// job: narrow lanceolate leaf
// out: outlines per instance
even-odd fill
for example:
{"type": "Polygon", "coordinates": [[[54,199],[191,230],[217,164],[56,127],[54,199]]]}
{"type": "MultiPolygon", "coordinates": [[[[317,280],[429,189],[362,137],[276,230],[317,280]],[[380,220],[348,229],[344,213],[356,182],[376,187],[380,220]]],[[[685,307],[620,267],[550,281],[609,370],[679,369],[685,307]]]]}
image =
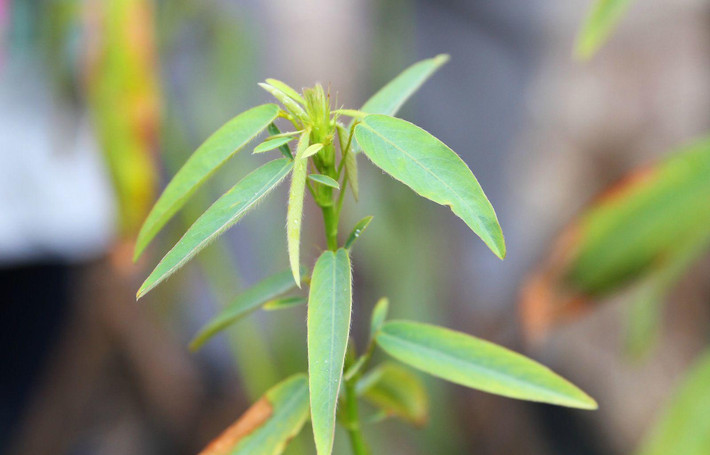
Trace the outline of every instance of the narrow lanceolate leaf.
{"type": "Polygon", "coordinates": [[[377,114],[394,115],[405,102],[444,64],[449,60],[449,55],[442,54],[432,58],[423,60],[411,66],[398,75],[398,76],[383,87],[368,100],[359,111],[372,114],[377,114]]]}
{"type": "Polygon", "coordinates": [[[369,225],[373,218],[373,216],[367,216],[358,222],[354,227],[348,237],[344,245],[344,248],[349,250],[355,242],[369,225]]]}
{"type": "Polygon", "coordinates": [[[317,451],[319,455],[330,455],[333,445],[336,409],[349,332],[352,300],[350,259],[346,250],[340,248],[337,252],[325,251],[317,261],[313,271],[309,295],[307,320],[308,330],[308,353],[311,417],[317,451]]]}
{"type": "Polygon", "coordinates": [[[513,398],[585,409],[596,409],[597,405],[595,401],[581,390],[546,367],[524,356],[492,343],[463,333],[427,324],[404,321],[391,321],[385,323],[376,338],[378,345],[394,358],[413,367],[437,377],[462,385],[490,393],[513,398]]]}
{"type": "Polygon", "coordinates": [[[311,145],[303,151],[302,158],[307,158],[312,156],[319,152],[323,148],[323,144],[319,143],[311,145]]]}
{"type": "Polygon", "coordinates": [[[242,218],[244,214],[252,208],[282,180],[292,168],[292,162],[284,158],[269,162],[262,166],[245,177],[221,197],[200,216],[171,250],[164,257],[145,281],[137,293],[137,298],[141,297],[176,271],[213,240],[242,218]]]}
{"type": "Polygon", "coordinates": [[[424,130],[404,120],[382,115],[369,115],[355,128],[355,137],[364,152],[372,162],[396,179],[404,183],[420,195],[440,204],[449,206],[489,247],[499,258],[504,258],[506,252],[504,238],[494,210],[474,175],[463,160],[446,145],[424,130]]]}
{"type": "Polygon", "coordinates": [[[258,85],[271,94],[275,98],[283,104],[289,112],[298,118],[303,121],[307,119],[307,115],[305,111],[301,105],[286,94],[282,91],[268,84],[264,83],[259,83],[258,85]]]}
{"type": "Polygon", "coordinates": [[[308,388],[307,379],[304,374],[297,374],[283,381],[266,392],[264,396],[247,410],[245,414],[202,451],[199,455],[278,455],[283,453],[290,440],[300,432],[308,417],[308,388]]]}
{"type": "Polygon", "coordinates": [[[620,20],[631,4],[632,0],[596,0],[591,10],[582,27],[577,40],[575,51],[576,56],[583,59],[587,59],[593,56],[609,37],[620,20]]]}
{"type": "Polygon", "coordinates": [[[235,117],[210,136],[192,155],[169,183],[149,214],[137,237],[134,257],[137,259],[145,248],[160,230],[169,220],[185,203],[190,196],[229,158],[251,141],[275,119],[280,109],[274,104],[268,104],[253,108],[235,117]]]}
{"type": "Polygon", "coordinates": [[[305,131],[300,137],[294,162],[288,201],[287,216],[286,224],[287,230],[287,245],[289,260],[293,274],[294,280],[299,287],[301,286],[301,279],[299,271],[300,251],[300,237],[303,207],[307,175],[307,159],[303,158],[303,154],[308,147],[310,131],[305,131]]]}
{"type": "MultiPolygon", "coordinates": [[[[239,295],[228,305],[211,321],[202,329],[198,333],[190,344],[190,349],[194,351],[198,349],[213,336],[226,328],[241,318],[269,302],[274,300],[278,296],[295,288],[295,284],[292,278],[292,274],[290,270],[286,270],[263,280],[239,295]]],[[[307,273],[306,269],[302,267],[301,273],[307,273]]]]}
{"type": "Polygon", "coordinates": [[[272,86],[278,89],[288,96],[302,105],[306,105],[304,98],[294,89],[285,83],[279,80],[270,78],[265,81],[272,86]]]}
{"type": "Polygon", "coordinates": [[[282,137],[280,138],[270,139],[263,142],[253,149],[253,154],[257,154],[262,153],[273,150],[282,146],[296,138],[292,137],[282,137]]]}
{"type": "MultiPolygon", "coordinates": [[[[278,127],[272,122],[267,128],[269,135],[268,140],[276,139],[284,137],[291,137],[297,135],[301,133],[301,131],[294,131],[285,133],[281,133],[278,127]]],[[[284,144],[278,147],[283,156],[290,159],[293,159],[293,155],[288,145],[284,144]]]]}
{"type": "Polygon", "coordinates": [[[664,455],[668,454],[703,455],[710,453],[710,391],[710,352],[706,351],[695,365],[688,373],[670,404],[638,451],[636,455],[664,455]]]}
{"type": "Polygon", "coordinates": [[[307,177],[311,180],[320,184],[337,189],[340,189],[340,186],[338,182],[332,178],[326,175],[318,174],[311,174],[307,177]]]}
{"type": "Polygon", "coordinates": [[[376,304],[372,312],[370,328],[370,337],[374,339],[379,331],[383,326],[388,314],[389,306],[389,301],[387,297],[382,297],[376,304]]]}
{"type": "Polygon", "coordinates": [[[428,417],[428,398],[426,390],[421,380],[412,372],[401,366],[387,362],[375,368],[358,381],[356,388],[357,394],[364,397],[367,401],[383,411],[389,416],[394,416],[418,426],[426,424],[428,417]]]}
{"type": "MultiPolygon", "coordinates": [[[[273,311],[290,308],[306,304],[308,300],[304,297],[296,296],[292,296],[290,297],[285,297],[271,300],[267,302],[263,305],[263,309],[269,311],[273,311]]],[[[291,276],[289,278],[292,282],[291,276]]]]}

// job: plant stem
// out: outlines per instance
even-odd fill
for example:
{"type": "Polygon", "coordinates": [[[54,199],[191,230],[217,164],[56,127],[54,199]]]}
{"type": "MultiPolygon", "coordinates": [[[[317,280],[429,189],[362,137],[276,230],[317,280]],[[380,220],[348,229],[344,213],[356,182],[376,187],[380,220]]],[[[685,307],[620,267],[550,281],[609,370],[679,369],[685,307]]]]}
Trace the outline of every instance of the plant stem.
{"type": "Polygon", "coordinates": [[[346,426],[350,439],[352,450],[354,455],[370,455],[370,451],[365,441],[361,430],[360,423],[357,398],[355,388],[355,380],[345,381],[345,398],[344,403],[346,416],[348,421],[346,426]]]}
{"type": "Polygon", "coordinates": [[[339,220],[339,216],[332,204],[330,205],[321,207],[323,214],[325,233],[327,241],[328,250],[336,251],[338,247],[337,237],[339,220]]]}

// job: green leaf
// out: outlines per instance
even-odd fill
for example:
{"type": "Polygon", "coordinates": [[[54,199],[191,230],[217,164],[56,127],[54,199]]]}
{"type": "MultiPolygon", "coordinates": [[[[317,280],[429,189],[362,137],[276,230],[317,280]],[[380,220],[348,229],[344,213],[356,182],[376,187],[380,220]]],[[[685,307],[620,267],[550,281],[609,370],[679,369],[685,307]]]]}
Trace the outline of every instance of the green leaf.
{"type": "Polygon", "coordinates": [[[319,152],[323,147],[323,144],[319,143],[311,145],[303,152],[302,158],[307,158],[312,156],[319,152]]]}
{"type": "Polygon", "coordinates": [[[426,390],[420,379],[410,371],[398,365],[388,362],[374,369],[358,381],[356,388],[357,394],[364,397],[367,401],[383,411],[389,416],[395,416],[415,425],[420,426],[426,424],[428,417],[428,398],[426,390]]]}
{"type": "MultiPolygon", "coordinates": [[[[272,122],[267,128],[270,135],[267,140],[276,139],[283,137],[291,137],[297,135],[301,133],[301,131],[293,131],[285,133],[281,133],[278,127],[272,122]]],[[[293,161],[293,155],[288,145],[284,144],[279,147],[279,149],[283,156],[293,161]]]]}
{"type": "Polygon", "coordinates": [[[308,417],[308,388],[307,379],[304,374],[297,374],[281,382],[266,392],[263,397],[247,410],[245,414],[202,451],[199,455],[278,455],[283,453],[290,440],[300,432],[308,417]]]}
{"type": "Polygon", "coordinates": [[[494,210],[475,177],[464,161],[446,145],[424,130],[404,120],[382,115],[369,115],[355,128],[355,136],[360,146],[373,163],[396,179],[405,184],[422,196],[440,204],[449,206],[489,247],[499,258],[504,258],[506,253],[504,238],[494,210]]]}
{"type": "Polygon", "coordinates": [[[191,195],[228,159],[252,140],[276,118],[279,108],[274,104],[266,104],[251,109],[237,116],[228,122],[209,137],[191,156],[169,183],[146,219],[137,237],[134,256],[135,261],[159,231],[184,204],[191,195]]]}
{"type": "Polygon", "coordinates": [[[668,407],[648,436],[637,453],[639,455],[665,455],[669,454],[696,455],[707,455],[710,451],[710,385],[710,351],[706,351],[699,359],[695,365],[687,374],[668,407]]]}
{"type": "Polygon", "coordinates": [[[292,114],[302,121],[306,121],[308,117],[303,107],[282,91],[268,84],[264,83],[259,83],[258,85],[271,94],[275,98],[282,103],[285,108],[292,114]]]}
{"type": "MultiPolygon", "coordinates": [[[[271,300],[265,303],[262,308],[268,311],[272,311],[291,308],[297,306],[303,305],[307,303],[307,299],[305,297],[297,296],[293,296],[289,297],[285,297],[271,300]]],[[[291,277],[289,275],[289,280],[291,277]]]]}
{"type": "MultiPolygon", "coordinates": [[[[263,280],[239,295],[229,304],[212,320],[203,328],[197,334],[190,344],[190,349],[194,351],[198,349],[213,336],[253,311],[282,294],[295,288],[295,284],[292,278],[292,274],[290,270],[286,270],[263,280]]],[[[301,273],[307,273],[306,269],[302,267],[301,273]]]]}
{"type": "Polygon", "coordinates": [[[399,109],[423,84],[428,79],[444,64],[449,60],[449,55],[441,54],[436,57],[420,61],[406,69],[372,96],[362,107],[360,111],[371,114],[378,114],[393,115],[397,113],[399,109]]]}
{"type": "Polygon", "coordinates": [[[324,185],[330,187],[340,189],[340,186],[338,182],[332,178],[326,175],[318,174],[311,174],[307,177],[313,181],[324,185]]]}
{"type": "Polygon", "coordinates": [[[281,81],[271,78],[265,80],[267,83],[276,88],[288,96],[292,99],[305,106],[305,101],[303,97],[294,89],[288,85],[281,81]]]}
{"type": "Polygon", "coordinates": [[[253,149],[253,154],[257,154],[273,150],[282,146],[296,138],[292,137],[280,137],[282,138],[270,139],[265,141],[260,144],[253,149]]]}
{"type": "Polygon", "coordinates": [[[330,455],[333,446],[336,410],[349,332],[352,300],[350,260],[347,251],[341,248],[337,252],[325,251],[319,258],[313,270],[308,303],[308,353],[311,418],[318,455],[330,455]]]}
{"type": "Polygon", "coordinates": [[[358,176],[357,155],[352,143],[352,138],[346,129],[341,125],[337,125],[338,136],[341,150],[344,161],[344,167],[349,186],[356,201],[359,199],[359,187],[358,176]]]}
{"type": "Polygon", "coordinates": [[[576,43],[575,53],[578,58],[585,59],[591,58],[610,36],[613,30],[631,4],[633,0],[596,0],[589,14],[582,27],[576,43]]]}
{"type": "Polygon", "coordinates": [[[359,221],[354,227],[348,237],[344,245],[344,248],[349,250],[362,233],[368,226],[372,220],[374,216],[367,216],[359,221]]]}
{"type": "Polygon", "coordinates": [[[303,154],[308,147],[310,131],[306,130],[302,134],[299,140],[291,180],[291,185],[289,193],[286,224],[287,230],[287,242],[288,254],[294,280],[300,289],[301,281],[299,272],[300,250],[300,237],[303,207],[307,174],[307,159],[303,158],[303,154]]]}
{"type": "Polygon", "coordinates": [[[280,183],[292,168],[292,161],[282,158],[268,163],[247,175],[204,212],[187,231],[177,243],[164,257],[145,281],[138,291],[136,298],[140,298],[176,271],[212,241],[241,219],[244,214],[252,208],[267,194],[280,183]]]}
{"type": "Polygon", "coordinates": [[[367,115],[367,113],[365,112],[360,111],[351,109],[339,109],[333,111],[333,114],[342,115],[343,115],[354,118],[361,118],[367,115]]]}
{"type": "Polygon", "coordinates": [[[382,297],[376,304],[372,312],[371,318],[370,331],[370,335],[371,339],[375,339],[377,334],[382,327],[387,317],[389,308],[389,301],[387,297],[382,297]]]}
{"type": "Polygon", "coordinates": [[[584,409],[596,409],[597,405],[595,401],[581,390],[546,367],[524,356],[492,343],[463,333],[427,324],[405,321],[388,321],[383,326],[376,338],[378,345],[394,358],[413,367],[437,377],[462,385],[487,392],[508,397],[584,409]]]}

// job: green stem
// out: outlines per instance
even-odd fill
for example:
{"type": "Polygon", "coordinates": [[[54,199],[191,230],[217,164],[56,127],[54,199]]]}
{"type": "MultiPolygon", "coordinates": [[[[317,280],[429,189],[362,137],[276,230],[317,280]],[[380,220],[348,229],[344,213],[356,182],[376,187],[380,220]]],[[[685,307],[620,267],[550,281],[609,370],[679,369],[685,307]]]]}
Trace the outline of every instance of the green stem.
{"type": "Polygon", "coordinates": [[[339,220],[338,214],[332,204],[330,205],[321,207],[323,214],[325,233],[326,236],[328,249],[332,251],[336,251],[338,247],[337,237],[339,220]]]}
{"type": "Polygon", "coordinates": [[[345,394],[344,406],[347,419],[347,429],[350,439],[352,450],[354,455],[370,455],[370,451],[364,439],[361,429],[358,409],[358,405],[355,387],[355,380],[345,381],[344,390],[345,394]]]}

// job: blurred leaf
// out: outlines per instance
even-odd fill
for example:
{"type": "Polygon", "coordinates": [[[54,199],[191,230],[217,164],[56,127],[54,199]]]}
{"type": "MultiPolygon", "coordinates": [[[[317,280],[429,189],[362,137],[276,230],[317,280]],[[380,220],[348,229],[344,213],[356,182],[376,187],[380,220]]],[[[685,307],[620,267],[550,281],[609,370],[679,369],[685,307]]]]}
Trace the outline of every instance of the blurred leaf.
{"type": "Polygon", "coordinates": [[[669,405],[637,453],[639,455],[665,455],[669,454],[696,455],[707,455],[710,451],[710,351],[706,351],[686,376],[669,405]]]}
{"type": "Polygon", "coordinates": [[[305,297],[297,296],[293,296],[289,297],[285,297],[271,300],[265,303],[262,308],[268,311],[272,311],[291,308],[297,306],[303,305],[307,303],[307,299],[305,297]]]}
{"type": "Polygon", "coordinates": [[[368,113],[356,110],[350,109],[338,109],[334,111],[333,112],[333,113],[338,115],[342,115],[354,118],[361,118],[367,115],[368,113]]]}
{"type": "Polygon", "coordinates": [[[284,158],[269,162],[262,166],[245,177],[221,197],[200,216],[171,250],[164,257],[145,281],[138,291],[136,298],[140,298],[176,271],[212,241],[241,219],[244,214],[252,208],[267,194],[280,183],[292,168],[292,162],[284,158]]]}
{"type": "Polygon", "coordinates": [[[352,142],[352,138],[346,129],[342,125],[338,125],[337,128],[341,152],[344,156],[344,167],[350,188],[356,201],[359,199],[359,185],[358,178],[357,155],[355,152],[352,142]]]}
{"type": "Polygon", "coordinates": [[[449,60],[449,55],[441,54],[433,58],[426,59],[412,65],[383,87],[368,100],[362,107],[360,111],[371,114],[379,114],[392,115],[396,114],[401,106],[444,64],[449,60]]]}
{"type": "Polygon", "coordinates": [[[372,220],[374,216],[367,216],[361,220],[354,226],[345,243],[344,248],[349,250],[362,233],[368,226],[372,220]]]}
{"type": "MultiPolygon", "coordinates": [[[[265,279],[253,286],[243,293],[238,296],[228,305],[211,321],[203,328],[199,332],[195,337],[190,344],[190,349],[194,351],[198,349],[213,336],[226,328],[241,318],[282,294],[295,288],[295,286],[290,269],[265,279]]],[[[301,273],[307,273],[306,269],[302,267],[301,273]]]]}
{"type": "Polygon", "coordinates": [[[272,388],[258,401],[247,410],[245,414],[202,451],[199,455],[278,455],[282,453],[292,438],[299,433],[308,417],[308,388],[307,379],[304,374],[297,374],[283,381],[272,388]]]}
{"type": "Polygon", "coordinates": [[[271,139],[263,142],[253,149],[253,154],[257,154],[273,150],[282,146],[286,144],[294,139],[294,137],[280,137],[282,138],[271,139]]]}
{"type": "Polygon", "coordinates": [[[318,455],[330,454],[333,446],[337,401],[341,382],[350,325],[352,299],[350,259],[346,250],[341,248],[337,252],[327,251],[322,253],[313,270],[308,305],[308,352],[311,417],[318,455]]]}
{"type": "MultiPolygon", "coordinates": [[[[274,123],[270,123],[267,129],[270,135],[269,139],[276,139],[282,137],[291,137],[301,133],[300,131],[294,131],[285,133],[281,133],[278,127],[274,123]]],[[[288,158],[292,160],[293,156],[290,149],[288,145],[285,144],[278,147],[284,157],[288,158]]]]}
{"type": "Polygon", "coordinates": [[[288,96],[302,105],[306,104],[302,96],[294,89],[288,85],[281,81],[271,78],[265,80],[267,83],[276,88],[288,96]]]}
{"type": "Polygon", "coordinates": [[[294,280],[300,288],[301,282],[299,271],[300,251],[300,237],[303,207],[307,174],[307,159],[303,157],[304,151],[308,148],[310,131],[308,130],[303,132],[299,140],[296,153],[291,181],[291,185],[289,193],[286,224],[287,228],[287,246],[290,264],[294,280]]]}
{"type": "Polygon", "coordinates": [[[395,416],[418,426],[423,426],[428,421],[428,399],[426,390],[418,377],[408,370],[398,365],[389,362],[381,365],[371,371],[357,382],[357,393],[369,402],[382,410],[389,416],[395,416]]]}
{"type": "Polygon", "coordinates": [[[656,165],[634,172],[606,191],[576,220],[567,227],[554,245],[545,263],[528,281],[522,294],[522,319],[528,336],[541,337],[554,325],[577,316],[590,307],[589,300],[607,296],[643,279],[656,270],[683,248],[700,248],[699,255],[708,248],[706,244],[688,246],[687,242],[710,231],[710,140],[705,139],[688,146],[656,165]]]}
{"type": "Polygon", "coordinates": [[[382,297],[376,304],[372,312],[370,328],[370,337],[374,339],[379,331],[382,327],[387,317],[389,308],[389,301],[387,297],[382,297]]]}
{"type": "Polygon", "coordinates": [[[340,189],[340,186],[338,182],[332,178],[326,175],[318,174],[311,174],[307,177],[313,181],[327,186],[333,188],[340,189]]]}
{"type": "Polygon", "coordinates": [[[268,104],[253,108],[235,117],[210,136],[192,155],[169,183],[146,219],[141,229],[136,242],[135,258],[139,257],[142,252],[158,232],[167,222],[185,203],[188,198],[228,159],[253,139],[275,119],[279,110],[275,104],[268,104]]]}
{"type": "Polygon", "coordinates": [[[355,137],[365,153],[372,162],[396,179],[407,185],[420,195],[437,203],[448,206],[481,238],[498,257],[505,258],[505,244],[503,235],[494,210],[475,177],[464,161],[446,145],[424,130],[404,120],[382,115],[369,115],[355,128],[355,137]]]}
{"type": "Polygon", "coordinates": [[[620,20],[631,4],[632,0],[596,0],[589,14],[582,27],[578,37],[575,50],[575,54],[582,59],[590,59],[609,37],[620,20]]]}
{"type": "Polygon", "coordinates": [[[293,115],[302,121],[307,120],[308,117],[303,107],[282,91],[268,84],[264,83],[259,83],[258,85],[271,94],[275,98],[282,103],[285,108],[293,115]]]}
{"type": "Polygon", "coordinates": [[[313,144],[309,146],[306,150],[303,151],[302,158],[307,158],[312,156],[319,152],[323,148],[323,144],[319,143],[315,144],[313,144]]]}
{"type": "Polygon", "coordinates": [[[427,324],[404,321],[388,321],[383,326],[376,338],[378,345],[394,358],[413,367],[437,377],[462,385],[487,392],[508,397],[585,409],[596,409],[597,405],[595,401],[581,390],[546,367],[522,355],[484,340],[459,332],[427,324]]]}

